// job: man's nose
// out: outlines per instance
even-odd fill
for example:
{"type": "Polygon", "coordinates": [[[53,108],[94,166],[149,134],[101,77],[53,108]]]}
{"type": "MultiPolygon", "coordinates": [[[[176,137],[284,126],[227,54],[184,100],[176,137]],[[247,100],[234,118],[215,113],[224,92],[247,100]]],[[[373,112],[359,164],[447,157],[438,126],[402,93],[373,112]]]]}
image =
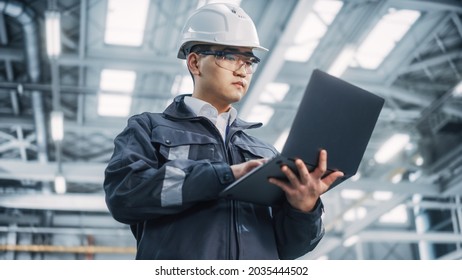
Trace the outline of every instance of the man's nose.
{"type": "Polygon", "coordinates": [[[246,77],[247,73],[248,74],[245,66],[245,62],[242,62],[239,68],[234,71],[235,74],[242,77],[246,77]]]}

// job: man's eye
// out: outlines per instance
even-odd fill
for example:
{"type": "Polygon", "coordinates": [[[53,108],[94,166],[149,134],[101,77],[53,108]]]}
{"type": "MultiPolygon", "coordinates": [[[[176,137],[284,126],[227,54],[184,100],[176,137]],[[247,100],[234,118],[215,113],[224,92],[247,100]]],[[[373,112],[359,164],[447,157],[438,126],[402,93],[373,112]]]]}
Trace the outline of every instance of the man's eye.
{"type": "Polygon", "coordinates": [[[231,54],[227,54],[225,56],[224,54],[224,58],[227,60],[232,61],[237,61],[238,59],[236,55],[231,54]]]}

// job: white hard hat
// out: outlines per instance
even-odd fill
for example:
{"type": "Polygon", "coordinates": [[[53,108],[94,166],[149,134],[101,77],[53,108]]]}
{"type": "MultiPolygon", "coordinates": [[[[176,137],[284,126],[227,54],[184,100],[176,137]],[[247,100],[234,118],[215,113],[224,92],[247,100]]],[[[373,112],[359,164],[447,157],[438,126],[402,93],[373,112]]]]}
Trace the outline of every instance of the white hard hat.
{"type": "Polygon", "coordinates": [[[189,53],[192,46],[202,44],[214,44],[230,46],[247,47],[268,51],[268,50],[260,45],[258,35],[254,23],[244,10],[237,6],[231,4],[219,3],[214,3],[203,6],[194,12],[187,20],[182,32],[182,36],[177,57],[184,60],[189,53]]]}

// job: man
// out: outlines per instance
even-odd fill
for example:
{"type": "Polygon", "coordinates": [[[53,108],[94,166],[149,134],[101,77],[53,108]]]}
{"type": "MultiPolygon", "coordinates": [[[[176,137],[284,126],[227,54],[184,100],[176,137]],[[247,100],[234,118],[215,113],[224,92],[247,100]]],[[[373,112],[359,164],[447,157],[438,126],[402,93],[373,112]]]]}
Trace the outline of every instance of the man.
{"type": "Polygon", "coordinates": [[[322,207],[320,196],[343,173],[335,172],[321,180],[326,169],[327,157],[325,150],[321,152],[318,167],[310,174],[301,159],[296,161],[299,178],[285,165],[282,170],[288,178],[287,182],[274,179],[269,180],[283,189],[287,199],[283,204],[272,208],[239,201],[221,199],[217,196],[224,188],[277,153],[273,147],[245,133],[245,129],[260,127],[260,123],[248,123],[238,118],[232,104],[239,101],[246,93],[259,60],[253,53],[254,48],[262,50],[254,24],[247,14],[239,7],[227,4],[211,4],[202,7],[189,18],[183,30],[183,37],[177,58],[187,60],[187,66],[194,80],[194,91],[191,96],[178,96],[162,114],[145,113],[131,117],[127,126],[115,140],[115,150],[107,168],[104,185],[108,207],[116,220],[130,225],[137,242],[137,259],[291,259],[299,257],[312,250],[322,238],[324,232],[321,219],[322,207]]]}

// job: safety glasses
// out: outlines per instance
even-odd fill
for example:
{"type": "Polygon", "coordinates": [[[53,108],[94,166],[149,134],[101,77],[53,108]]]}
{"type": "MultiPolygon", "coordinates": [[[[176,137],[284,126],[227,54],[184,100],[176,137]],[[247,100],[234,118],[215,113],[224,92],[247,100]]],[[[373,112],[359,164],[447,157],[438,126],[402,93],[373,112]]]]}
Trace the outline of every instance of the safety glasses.
{"type": "Polygon", "coordinates": [[[240,69],[244,66],[245,71],[247,74],[251,74],[255,72],[260,61],[260,59],[254,56],[250,56],[249,53],[223,51],[203,50],[203,51],[196,52],[201,55],[211,55],[215,56],[215,63],[220,67],[230,71],[236,71],[240,69]]]}

